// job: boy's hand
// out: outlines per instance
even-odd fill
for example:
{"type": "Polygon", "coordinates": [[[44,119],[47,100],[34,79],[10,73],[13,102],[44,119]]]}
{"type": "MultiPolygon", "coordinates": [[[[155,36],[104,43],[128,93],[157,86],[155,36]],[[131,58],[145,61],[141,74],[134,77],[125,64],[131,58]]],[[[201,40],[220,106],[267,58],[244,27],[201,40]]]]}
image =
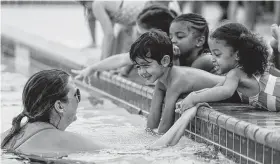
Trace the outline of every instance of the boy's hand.
{"type": "Polygon", "coordinates": [[[72,68],[71,72],[77,74],[77,76],[75,76],[75,79],[82,79],[83,82],[88,84],[90,83],[90,79],[89,77],[92,73],[93,75],[94,70],[93,70],[89,67],[84,68],[86,69],[80,70],[73,70],[72,68]]]}

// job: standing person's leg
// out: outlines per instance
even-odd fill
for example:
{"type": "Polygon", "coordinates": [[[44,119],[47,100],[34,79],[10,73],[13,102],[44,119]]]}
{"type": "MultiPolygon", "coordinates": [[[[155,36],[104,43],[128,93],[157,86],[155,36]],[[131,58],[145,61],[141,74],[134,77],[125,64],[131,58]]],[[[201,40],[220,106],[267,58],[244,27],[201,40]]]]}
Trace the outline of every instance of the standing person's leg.
{"type": "Polygon", "coordinates": [[[274,23],[278,24],[279,26],[280,22],[280,1],[275,1],[274,4],[275,2],[274,7],[274,23]]]}
{"type": "Polygon", "coordinates": [[[192,3],[191,1],[192,7],[192,11],[193,13],[202,14],[202,11],[203,1],[193,1],[192,3]]]}
{"type": "Polygon", "coordinates": [[[93,13],[91,5],[90,4],[90,8],[88,8],[88,13],[87,18],[89,27],[92,40],[92,44],[91,47],[96,47],[96,39],[95,34],[96,24],[96,20],[93,13]]]}
{"type": "Polygon", "coordinates": [[[228,15],[229,1],[219,1],[219,4],[222,10],[222,16],[220,17],[220,21],[225,20],[223,19],[228,19],[228,15]]]}
{"type": "MultiPolygon", "coordinates": [[[[133,32],[134,28],[133,26],[129,26],[124,28],[123,29],[120,34],[121,34],[119,38],[119,43],[122,43],[119,45],[119,49],[117,53],[117,54],[120,53],[129,52],[130,48],[130,45],[132,45],[135,39],[134,37],[133,39],[133,32]]],[[[120,69],[120,75],[127,77],[133,68],[133,65],[129,65],[127,66],[126,66],[120,69]]]]}
{"type": "Polygon", "coordinates": [[[229,4],[227,12],[228,18],[230,21],[235,22],[236,22],[237,18],[236,16],[237,14],[237,10],[239,5],[237,1],[230,1],[229,4]]]}
{"type": "Polygon", "coordinates": [[[254,30],[257,20],[257,9],[259,2],[257,1],[244,1],[245,11],[245,18],[244,22],[245,26],[247,26],[250,30],[254,30]]]}

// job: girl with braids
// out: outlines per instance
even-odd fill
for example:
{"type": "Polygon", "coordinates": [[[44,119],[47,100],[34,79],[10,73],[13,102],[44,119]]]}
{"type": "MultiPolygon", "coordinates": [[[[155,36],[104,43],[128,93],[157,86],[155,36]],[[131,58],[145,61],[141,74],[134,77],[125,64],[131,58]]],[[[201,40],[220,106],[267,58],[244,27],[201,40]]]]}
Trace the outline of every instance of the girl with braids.
{"type": "Polygon", "coordinates": [[[175,18],[172,22],[169,30],[170,32],[170,36],[172,43],[180,49],[180,55],[179,60],[181,66],[188,66],[204,70],[210,72],[214,72],[213,66],[207,40],[209,32],[208,24],[205,19],[205,18],[200,15],[192,13],[183,14],[175,18]]]}
{"type": "Polygon", "coordinates": [[[200,102],[209,102],[218,101],[229,98],[236,90],[242,101],[251,105],[257,108],[260,108],[271,111],[280,111],[280,77],[270,74],[267,67],[267,59],[269,54],[268,49],[263,40],[259,38],[244,26],[238,23],[228,23],[218,28],[210,35],[209,46],[213,56],[213,61],[216,71],[221,74],[226,74],[226,80],[218,86],[189,94],[186,98],[177,104],[178,109],[175,110],[178,112],[182,112],[200,102]]]}
{"type": "Polygon", "coordinates": [[[94,143],[89,139],[80,136],[74,133],[64,131],[72,122],[76,120],[76,113],[78,105],[81,99],[80,91],[76,87],[70,75],[64,71],[53,69],[51,70],[47,70],[41,71],[31,76],[25,85],[23,90],[22,99],[24,109],[18,116],[13,119],[11,129],[1,134],[1,148],[26,154],[44,155],[49,156],[54,156],[53,151],[63,153],[86,151],[92,151],[100,149],[101,145],[94,143]],[[24,117],[27,117],[27,122],[22,125],[21,122],[24,117]]]}

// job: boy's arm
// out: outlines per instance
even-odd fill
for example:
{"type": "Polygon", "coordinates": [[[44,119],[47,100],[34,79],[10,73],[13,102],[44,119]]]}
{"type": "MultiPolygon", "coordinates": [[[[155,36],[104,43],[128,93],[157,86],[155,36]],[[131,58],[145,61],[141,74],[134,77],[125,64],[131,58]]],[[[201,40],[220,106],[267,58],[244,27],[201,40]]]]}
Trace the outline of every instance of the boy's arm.
{"type": "Polygon", "coordinates": [[[119,54],[111,56],[103,60],[99,61],[95,63],[90,66],[89,66],[82,70],[71,70],[73,73],[78,74],[75,78],[77,79],[82,78],[86,78],[89,76],[95,72],[93,71],[105,71],[114,69],[119,68],[123,66],[129,65],[134,63],[130,60],[129,53],[122,53],[124,54],[119,54]]]}
{"type": "Polygon", "coordinates": [[[175,106],[176,102],[178,99],[181,93],[181,92],[175,90],[171,88],[167,90],[165,101],[165,106],[163,110],[162,118],[158,129],[158,133],[163,133],[167,132],[172,125],[173,125],[175,116],[175,106]]]}
{"type": "Polygon", "coordinates": [[[154,91],[154,93],[152,99],[151,106],[147,121],[147,128],[150,129],[154,129],[158,127],[160,121],[162,108],[163,101],[165,96],[165,92],[163,88],[163,84],[162,83],[158,81],[156,84],[154,91]]]}
{"type": "Polygon", "coordinates": [[[226,79],[223,85],[214,87],[199,93],[192,93],[190,98],[192,99],[194,105],[195,104],[202,102],[213,102],[223,100],[231,97],[234,93],[238,87],[238,86],[240,79],[240,75],[239,70],[236,69],[231,71],[227,74],[226,79]]]}
{"type": "Polygon", "coordinates": [[[115,69],[132,64],[134,63],[130,60],[129,53],[123,53],[121,54],[117,54],[109,57],[103,60],[97,62],[90,66],[91,68],[92,69],[96,71],[105,71],[115,69]]]}

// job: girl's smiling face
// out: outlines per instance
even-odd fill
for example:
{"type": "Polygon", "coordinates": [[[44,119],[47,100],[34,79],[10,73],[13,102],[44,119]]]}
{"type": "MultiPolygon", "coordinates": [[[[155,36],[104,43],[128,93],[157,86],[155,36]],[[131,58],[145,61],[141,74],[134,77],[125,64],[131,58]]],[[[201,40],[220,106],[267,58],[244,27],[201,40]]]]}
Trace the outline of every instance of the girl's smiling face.
{"type": "Polygon", "coordinates": [[[210,39],[209,39],[208,43],[212,54],[212,58],[213,64],[215,67],[216,74],[223,74],[229,72],[229,71],[237,66],[238,66],[238,60],[237,51],[234,52],[233,48],[227,45],[227,44],[224,40],[210,39]]]}

